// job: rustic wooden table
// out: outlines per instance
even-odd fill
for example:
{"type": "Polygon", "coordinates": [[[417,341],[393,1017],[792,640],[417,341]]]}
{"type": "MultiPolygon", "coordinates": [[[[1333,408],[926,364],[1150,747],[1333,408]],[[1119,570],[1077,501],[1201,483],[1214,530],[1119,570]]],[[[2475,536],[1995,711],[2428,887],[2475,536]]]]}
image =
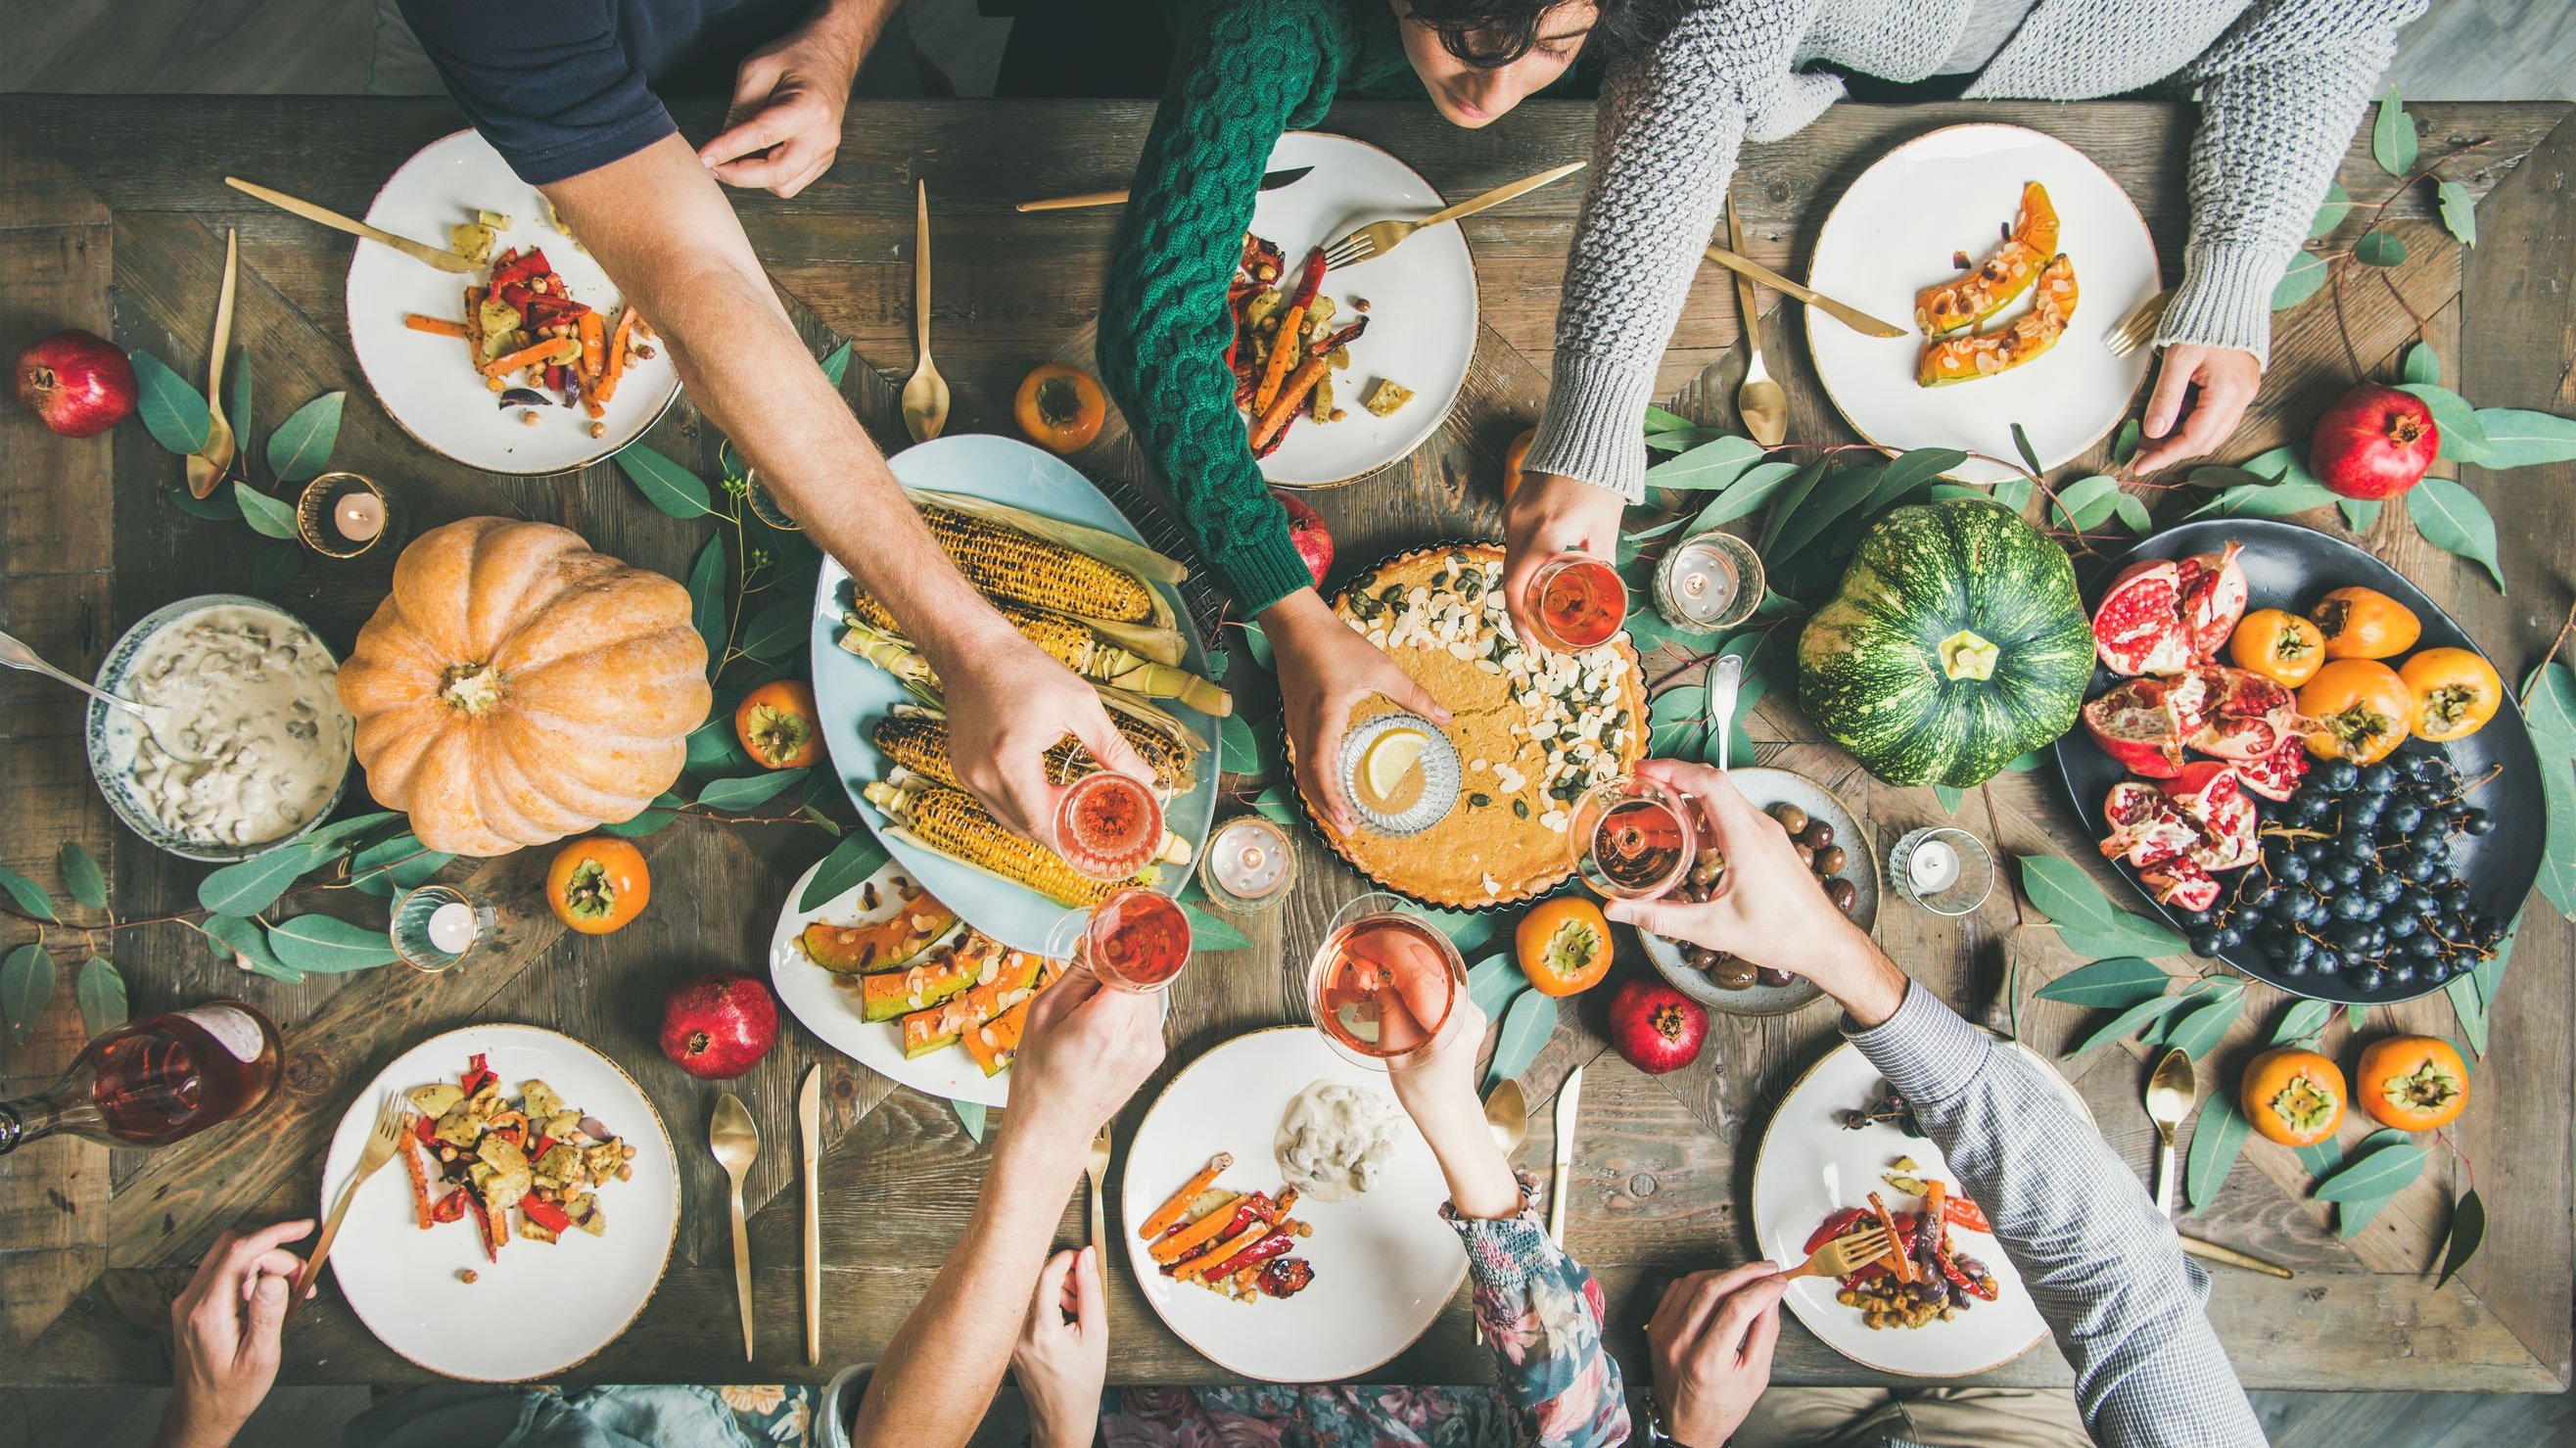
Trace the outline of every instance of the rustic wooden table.
{"type": "MultiPolygon", "coordinates": [[[[503,902],[499,948],[439,979],[394,968],[285,986],[241,974],[176,925],[122,930],[110,946],[140,1013],[229,992],[256,1000],[287,1028],[284,1098],[262,1118],[148,1156],[53,1140],[0,1161],[0,1296],[11,1384],[166,1380],[165,1301],[218,1230],[313,1211],[323,1141],[359,1083],[414,1039],[470,1020],[532,1020],[593,1041],[638,1075],[683,1149],[687,1209],[667,1279],[633,1331],[580,1371],[598,1380],[813,1377],[880,1350],[972,1209],[983,1155],[944,1103],[893,1087],[796,1031],[738,1089],[774,1142],[752,1179],[762,1361],[728,1368],[734,1309],[715,1167],[700,1143],[716,1091],[661,1061],[651,1041],[664,989],[709,966],[757,966],[790,880],[827,845],[817,829],[690,822],[643,841],[661,882],[655,909],[614,938],[567,937],[537,901],[544,850],[480,865],[470,886],[503,902]],[[826,1363],[802,1367],[790,1116],[793,1082],[814,1061],[827,1068],[826,1363]]],[[[242,235],[238,341],[249,348],[263,420],[334,387],[351,395],[337,460],[402,490],[421,524],[496,511],[560,521],[627,560],[679,574],[705,532],[645,508],[610,466],[540,481],[476,474],[423,452],[375,404],[347,348],[342,285],[352,242],[251,202],[218,180],[243,174],[352,213],[412,150],[459,124],[445,102],[259,98],[0,99],[0,344],[78,324],[200,375],[227,227],[242,235]]],[[[2557,1391],[2569,1373],[2571,930],[2535,903],[2459,1144],[2474,1162],[2489,1221],[2485,1252],[2458,1283],[2432,1286],[2449,1194],[2436,1171],[2345,1243],[2291,1153],[2256,1143],[2195,1230],[2296,1266],[2294,1282],[2220,1270],[2209,1311],[2250,1386],[2557,1391]]],[[[818,349],[837,333],[859,349],[847,391],[880,440],[901,442],[890,383],[909,368],[911,180],[926,177],[936,209],[939,353],[958,397],[951,430],[1008,430],[1009,388],[1038,359],[1086,354],[1114,212],[1015,216],[1012,200],[1118,185],[1150,119],[1143,104],[855,103],[834,170],[799,199],[735,198],[755,245],[818,349]]],[[[1645,1309],[1668,1277],[1749,1252],[1740,1206],[1768,1104],[1834,1040],[1830,1011],[1771,1021],[1721,1017],[1700,1066],[1662,1079],[1634,1073],[1574,1013],[1523,1079],[1539,1109],[1524,1165],[1548,1160],[1547,1101],[1566,1069],[1593,1058],[1567,1243],[1609,1290],[1613,1346],[1638,1374],[1645,1309]]],[[[2344,299],[2352,355],[2376,372],[2422,327],[2460,389],[2486,405],[2575,410],[2576,127],[2566,106],[2424,106],[2424,153],[2480,197],[2480,246],[2466,253],[2442,235],[2420,186],[2390,208],[2410,259],[2344,299]]],[[[174,508],[175,461],[135,434],[67,442],[0,408],[0,625],[82,672],[129,621],[173,597],[248,584],[248,534],[174,508]]],[[[1468,223],[1487,321],[1464,400],[1434,441],[1397,469],[1319,498],[1353,567],[1417,539],[1493,531],[1500,450],[1538,412],[1577,189],[1560,186],[1468,223]]],[[[1754,254],[1795,274],[1824,209],[1871,159],[1904,138],[1961,118],[2022,120],[2078,143],[2130,188],[2175,276],[2183,230],[2188,107],[2111,102],[2085,106],[1839,107],[1788,143],[1751,149],[1739,180],[1754,254]]],[[[0,861],[46,881],[65,838],[107,860],[120,919],[187,909],[199,873],[118,830],[84,774],[75,697],[15,674],[0,682],[0,861]]],[[[2366,542],[2453,608],[2514,678],[2549,644],[2576,580],[2576,468],[2469,477],[2502,520],[2510,600],[2387,514],[2366,542]]],[[[1201,958],[1175,992],[1170,1070],[1237,1032],[1298,1017],[1294,971],[1356,879],[1308,840],[1297,898],[1245,927],[1254,948],[1201,958]]],[[[1891,902],[1879,934],[1907,969],[1971,1013],[1992,1018],[2015,960],[2025,1038],[2061,1050],[2084,1015],[2026,993],[2077,963],[2045,928],[2020,928],[2008,891],[1956,924],[1891,902]]],[[[1454,131],[1416,105],[1345,105],[1331,127],[1390,146],[1453,196],[1587,154],[1590,107],[1533,102],[1488,131],[1454,131]]],[[[2277,317],[2272,377],[2228,458],[2285,442],[2351,377],[2333,310],[2322,296],[2277,317]]],[[[1695,287],[1663,376],[1674,407],[1722,423],[1741,357],[1730,283],[1710,267],[1695,287]]],[[[1944,814],[1930,792],[1879,786],[1777,703],[1754,726],[1764,761],[1815,773],[1861,807],[1880,842],[1944,814]]],[[[416,1380],[329,1292],[287,1334],[287,1382],[416,1380]]],[[[2095,855],[2039,774],[2005,774],[1961,813],[2006,850],[2095,855]]],[[[388,577],[386,560],[308,567],[280,598],[345,649],[388,577]]],[[[2068,1063],[2113,1147],[2146,1170],[2143,1064],[2132,1047],[2068,1063]]],[[[1218,1378],[1119,1281],[1115,1377],[1136,1383],[1218,1378]]],[[[1461,1301],[1382,1377],[1419,1382],[1487,1377],[1461,1301]]],[[[29,1040],[0,1053],[10,1091],[48,1079],[82,1036],[67,989],[29,1040]]],[[[1846,441],[1790,327],[1776,329],[1794,439],[1846,441]]],[[[1870,1376],[1792,1324],[1777,1355],[1781,1382],[1857,1382],[1870,1376]]],[[[2286,1001],[2261,985],[2203,1080],[2229,1079],[2286,1001]]],[[[653,445],[712,474],[716,439],[684,402],[650,435],[653,445]]],[[[2374,1019],[2374,1027],[2453,1028],[2440,994],[2374,1019]]],[[[2391,189],[2357,141],[2342,179],[2366,203],[2391,189]]],[[[1101,478],[1141,471],[1115,432],[1080,461],[1101,478]]],[[[2043,1347],[1994,1380],[2065,1382],[2063,1361],[2043,1347]]],[[[30,933],[1,919],[0,947],[30,933]]]]}

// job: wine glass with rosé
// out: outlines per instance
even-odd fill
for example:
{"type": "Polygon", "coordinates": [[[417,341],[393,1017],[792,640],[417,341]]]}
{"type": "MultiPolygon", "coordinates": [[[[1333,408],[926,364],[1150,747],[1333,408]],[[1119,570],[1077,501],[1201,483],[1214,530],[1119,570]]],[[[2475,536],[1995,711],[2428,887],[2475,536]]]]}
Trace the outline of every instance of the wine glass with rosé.
{"type": "Polygon", "coordinates": [[[1440,1044],[1462,1018],[1456,1008],[1466,989],[1464,963],[1453,942],[1392,894],[1374,891],[1349,903],[1335,916],[1310,968],[1309,1005],[1315,1022],[1333,1050],[1363,1067],[1378,1069],[1440,1044]]]}
{"type": "Polygon", "coordinates": [[[1605,897],[1639,900],[1661,897],[1687,876],[1699,851],[1696,800],[1652,780],[1628,775],[1596,785],[1577,800],[1571,813],[1567,835],[1577,871],[1587,886],[1605,897]]]}
{"type": "Polygon", "coordinates": [[[1172,897],[1143,886],[1128,886],[1113,892],[1086,913],[1067,913],[1050,934],[1045,955],[1084,964],[1107,987],[1151,995],[1167,988],[1189,959],[1192,938],[1188,916],[1172,897]]]}
{"type": "Polygon", "coordinates": [[[1133,875],[1159,854],[1166,823],[1162,805],[1148,786],[1127,775],[1104,769],[1079,778],[1060,792],[1054,821],[1057,852],[1075,871],[1097,881],[1122,881],[1133,875]]]}
{"type": "Polygon", "coordinates": [[[1557,652],[1575,652],[1605,644],[1623,628],[1628,609],[1626,585],[1610,561],[1584,552],[1570,551],[1557,554],[1539,568],[1526,586],[1523,614],[1532,622],[1540,644],[1557,652]]]}

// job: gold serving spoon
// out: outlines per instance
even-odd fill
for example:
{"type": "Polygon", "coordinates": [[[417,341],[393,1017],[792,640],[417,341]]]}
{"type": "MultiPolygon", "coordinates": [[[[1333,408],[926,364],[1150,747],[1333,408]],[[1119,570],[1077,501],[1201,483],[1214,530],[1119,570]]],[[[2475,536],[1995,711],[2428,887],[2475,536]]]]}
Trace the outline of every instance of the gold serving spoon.
{"type": "Polygon", "coordinates": [[[746,1361],[754,1357],[754,1321],[751,1292],[752,1281],[743,1187],[744,1175],[757,1158],[760,1143],[757,1127],[740,1099],[728,1091],[719,1098],[710,1127],[710,1150],[731,1181],[731,1228],[738,1299],[746,1361]]]}
{"type": "Polygon", "coordinates": [[[907,431],[916,443],[936,438],[944,427],[950,411],[950,390],[933,363],[930,346],[931,258],[925,182],[917,181],[916,253],[914,286],[918,359],[917,369],[901,390],[900,408],[907,431]]]}
{"type": "MultiPolygon", "coordinates": [[[[1747,435],[1765,449],[1777,447],[1784,441],[1787,422],[1787,401],[1782,387],[1770,377],[1761,340],[1760,321],[1753,281],[1740,270],[1733,277],[1749,359],[1746,374],[1736,397],[1738,417],[1747,435]]],[[[1740,254],[1745,246],[1740,220],[1740,209],[1730,196],[1725,210],[1730,247],[1740,254]]]]}
{"type": "Polygon", "coordinates": [[[226,257],[213,332],[206,394],[209,407],[209,426],[205,447],[185,459],[186,478],[192,497],[207,498],[229,469],[236,456],[237,441],[224,412],[222,402],[222,374],[234,317],[237,274],[237,231],[228,229],[226,257]]]}
{"type": "Polygon", "coordinates": [[[2160,1212],[2171,1217],[2176,1169],[2175,1132],[2191,1115],[2198,1098],[2196,1073],[2190,1055],[2179,1048],[2168,1050],[2154,1068],[2145,1093],[2145,1106],[2160,1138],[2153,1199],[2160,1212]]]}

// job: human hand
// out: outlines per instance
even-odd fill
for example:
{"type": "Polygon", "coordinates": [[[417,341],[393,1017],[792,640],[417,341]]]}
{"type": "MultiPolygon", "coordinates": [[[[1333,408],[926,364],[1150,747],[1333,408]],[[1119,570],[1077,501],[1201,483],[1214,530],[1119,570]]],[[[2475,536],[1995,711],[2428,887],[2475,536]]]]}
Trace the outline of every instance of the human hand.
{"type": "Polygon", "coordinates": [[[1052,847],[1058,788],[1049,781],[1043,756],[1067,734],[1074,736],[1103,766],[1152,785],[1153,774],[1111,720],[1095,689],[996,618],[997,629],[980,633],[973,643],[935,661],[947,705],[951,765],[958,779],[1007,828],[1052,847]]]}
{"type": "Polygon", "coordinates": [[[291,1219],[246,1235],[228,1232],[220,1236],[170,1310],[174,1332],[173,1390],[163,1419],[158,1448],[224,1448],[267,1394],[278,1371],[281,1331],[293,1282],[304,1261],[282,1245],[309,1235],[313,1222],[291,1219]]]}
{"type": "Polygon", "coordinates": [[[1032,1000],[1021,1046],[1013,1066],[1014,1108],[1004,1115],[1005,1129],[1020,1125],[1051,1146],[1079,1154],[1103,1125],[1161,1063],[1165,1055],[1160,1003],[1153,995],[1103,986],[1086,964],[1077,960],[1060,980],[1032,1000]]]}
{"type": "Polygon", "coordinates": [[[1654,1389],[1668,1435],[1683,1448],[1722,1448],[1768,1384],[1779,1328],[1779,1303],[1788,1285],[1773,1262],[1755,1261],[1721,1272],[1701,1272],[1676,1280],[1667,1289],[1647,1328],[1654,1389]]]}
{"type": "Polygon", "coordinates": [[[1527,474],[1505,505],[1502,516],[1507,554],[1501,583],[1517,636],[1527,645],[1542,636],[1523,604],[1531,577],[1554,556],[1572,550],[1614,560],[1625,500],[1616,492],[1574,478],[1544,474],[1527,474]]]}
{"type": "MultiPolygon", "coordinates": [[[[1471,1000],[1459,998],[1450,1005],[1455,1017],[1432,1047],[1387,1061],[1389,1080],[1399,1102],[1434,1153],[1449,1187],[1453,1209],[1464,1219],[1502,1220],[1518,1215],[1523,1205],[1520,1183],[1511,1162],[1495,1140],[1476,1091],[1476,1063],[1488,1019],[1471,1000]]],[[[1408,1004],[1425,1020],[1438,1013],[1437,1003],[1408,1004]]],[[[1407,980],[1404,985],[1438,984],[1407,980]]]]}
{"type": "Polygon", "coordinates": [[[698,150],[699,158],[720,181],[739,188],[769,190],[781,197],[793,197],[828,169],[837,152],[847,99],[869,35],[854,35],[827,14],[752,52],[740,65],[725,130],[698,150]]]}
{"type": "Polygon", "coordinates": [[[1341,741],[1355,707],[1373,693],[1383,694],[1402,707],[1444,726],[1451,714],[1383,652],[1339,617],[1314,589],[1305,588],[1285,596],[1264,611],[1260,620],[1272,649],[1298,782],[1337,832],[1347,835],[1358,830],[1357,818],[1341,790],[1337,765],[1341,741]]]}
{"type": "Polygon", "coordinates": [[[1030,1309],[1013,1352],[1012,1366],[1032,1419],[1031,1448],[1087,1448],[1097,1436],[1108,1345],[1105,1296],[1095,1247],[1086,1246],[1078,1251],[1057,1251],[1042,1268],[1030,1309]]]}
{"type": "Polygon", "coordinates": [[[2235,433],[2245,411],[2260,389],[2263,366],[2250,352],[2178,342],[2166,345],[2143,423],[2143,434],[2150,441],[2130,459],[2128,474],[2141,477],[2180,460],[2211,454],[2235,433]],[[2184,411],[2186,390],[2196,383],[2199,391],[2186,417],[2184,411]]]}
{"type": "Polygon", "coordinates": [[[1711,848],[1727,862],[1716,897],[1701,904],[1670,899],[1608,902],[1608,917],[1660,936],[1727,952],[1754,964],[1805,976],[1845,1006],[1864,1026],[1882,1022],[1901,1003],[1906,981],[1862,930],[1833,905],[1779,821],[1744,798],[1722,770],[1677,761],[1648,759],[1636,773],[1694,797],[1711,848]]]}

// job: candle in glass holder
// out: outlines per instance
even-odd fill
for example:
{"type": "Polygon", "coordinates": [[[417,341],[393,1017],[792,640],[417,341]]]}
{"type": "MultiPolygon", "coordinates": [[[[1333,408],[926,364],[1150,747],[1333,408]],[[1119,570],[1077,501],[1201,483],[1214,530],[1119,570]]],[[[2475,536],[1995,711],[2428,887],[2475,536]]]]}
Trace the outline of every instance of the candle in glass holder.
{"type": "Polygon", "coordinates": [[[1654,590],[1659,613],[1671,624],[1688,632],[1706,633],[1734,627],[1750,618],[1765,592],[1765,574],[1758,555],[1740,537],[1713,530],[1684,540],[1670,551],[1656,572],[1654,590]]]}
{"type": "Polygon", "coordinates": [[[332,559],[354,559],[384,543],[397,527],[399,519],[394,500],[372,480],[350,472],[328,472],[306,484],[297,502],[297,524],[300,541],[315,552],[332,559]]]}
{"type": "Polygon", "coordinates": [[[352,542],[369,542],[382,533],[386,512],[381,500],[371,493],[353,492],[343,496],[333,508],[333,522],[341,536],[352,542]]]}
{"type": "Polygon", "coordinates": [[[453,954],[461,954],[472,945],[477,934],[477,924],[472,906],[460,899],[441,904],[431,913],[426,926],[426,934],[430,942],[440,950],[453,954]]]}
{"type": "Polygon", "coordinates": [[[1237,907],[1266,907],[1284,899],[1294,874],[1295,856],[1286,832],[1269,818],[1249,814],[1226,823],[1210,835],[1202,852],[1201,875],[1203,887],[1219,901],[1237,907]]]}
{"type": "Polygon", "coordinates": [[[1917,843],[1909,856],[1906,867],[1908,883],[1917,895],[1937,894],[1956,882],[1960,873],[1960,862],[1956,850],[1938,838],[1927,838],[1917,843]]]}

